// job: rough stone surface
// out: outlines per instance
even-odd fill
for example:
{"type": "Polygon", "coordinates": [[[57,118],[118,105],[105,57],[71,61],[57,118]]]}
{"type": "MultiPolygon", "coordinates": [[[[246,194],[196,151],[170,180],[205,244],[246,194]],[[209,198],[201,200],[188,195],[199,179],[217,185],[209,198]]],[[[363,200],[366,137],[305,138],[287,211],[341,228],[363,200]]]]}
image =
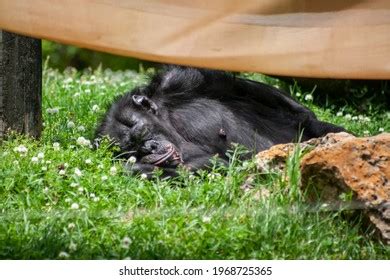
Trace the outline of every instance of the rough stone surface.
{"type": "MultiPolygon", "coordinates": [[[[340,201],[343,194],[351,194],[352,200],[360,203],[350,205],[362,205],[367,213],[370,220],[380,232],[384,240],[390,243],[390,133],[385,133],[372,137],[358,138],[346,133],[331,133],[322,138],[312,139],[306,142],[299,144],[300,148],[306,152],[301,161],[301,185],[310,201],[327,202],[335,203],[340,201]]],[[[284,169],[286,160],[292,153],[297,144],[292,143],[275,146],[258,154],[256,160],[260,172],[270,172],[284,169]]]]}
{"type": "Polygon", "coordinates": [[[256,158],[256,162],[259,172],[265,173],[283,171],[285,168],[287,158],[291,155],[294,150],[298,147],[304,152],[312,150],[315,148],[326,147],[333,144],[341,141],[347,139],[355,138],[353,135],[343,132],[339,133],[330,133],[323,137],[319,138],[314,138],[304,142],[298,144],[294,143],[281,144],[273,146],[269,149],[261,152],[257,154],[256,158]]]}
{"type": "Polygon", "coordinates": [[[363,138],[354,138],[347,137],[339,140],[332,144],[320,145],[304,156],[301,161],[301,174],[302,186],[307,187],[310,183],[316,187],[321,186],[322,190],[316,190],[321,197],[326,200],[335,200],[341,192],[345,192],[352,190],[358,199],[375,205],[379,205],[390,200],[390,135],[385,133],[373,137],[363,138]],[[323,196],[320,194],[323,190],[323,196]]]}

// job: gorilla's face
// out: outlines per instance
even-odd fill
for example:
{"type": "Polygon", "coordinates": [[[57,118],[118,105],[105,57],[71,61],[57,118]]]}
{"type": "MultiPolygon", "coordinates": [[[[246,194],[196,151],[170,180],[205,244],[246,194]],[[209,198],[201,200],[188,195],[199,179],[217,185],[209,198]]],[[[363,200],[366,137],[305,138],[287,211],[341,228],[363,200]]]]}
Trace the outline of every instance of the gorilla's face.
{"type": "Polygon", "coordinates": [[[157,166],[170,167],[174,167],[183,161],[178,146],[178,138],[175,129],[170,125],[169,121],[166,117],[167,112],[160,109],[155,102],[145,95],[135,93],[131,94],[130,93],[117,100],[110,109],[98,131],[98,135],[107,135],[119,145],[123,156],[128,157],[132,155],[136,157],[139,162],[157,166]]]}

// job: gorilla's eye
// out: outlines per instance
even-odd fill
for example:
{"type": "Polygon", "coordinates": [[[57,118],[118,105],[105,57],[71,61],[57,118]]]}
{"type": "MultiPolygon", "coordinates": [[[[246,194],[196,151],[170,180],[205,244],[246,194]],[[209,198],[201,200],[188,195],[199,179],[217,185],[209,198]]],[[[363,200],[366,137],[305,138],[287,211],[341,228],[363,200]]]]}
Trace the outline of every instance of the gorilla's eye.
{"type": "Polygon", "coordinates": [[[131,116],[127,117],[117,117],[116,120],[123,125],[127,127],[132,128],[136,123],[135,119],[131,116]]]}

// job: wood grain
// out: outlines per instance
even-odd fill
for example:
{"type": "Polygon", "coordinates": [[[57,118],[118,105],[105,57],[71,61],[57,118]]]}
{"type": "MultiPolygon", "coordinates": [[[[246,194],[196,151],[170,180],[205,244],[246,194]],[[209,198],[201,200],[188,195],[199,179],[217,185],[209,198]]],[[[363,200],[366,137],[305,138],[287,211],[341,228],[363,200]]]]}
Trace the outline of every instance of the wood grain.
{"type": "Polygon", "coordinates": [[[238,71],[254,71],[269,74],[304,77],[335,78],[390,79],[390,1],[382,0],[315,1],[303,0],[244,0],[240,1],[230,0],[197,0],[192,1],[186,0],[55,0],[0,0],[0,28],[14,32],[116,54],[135,57],[148,60],[238,71]]]}

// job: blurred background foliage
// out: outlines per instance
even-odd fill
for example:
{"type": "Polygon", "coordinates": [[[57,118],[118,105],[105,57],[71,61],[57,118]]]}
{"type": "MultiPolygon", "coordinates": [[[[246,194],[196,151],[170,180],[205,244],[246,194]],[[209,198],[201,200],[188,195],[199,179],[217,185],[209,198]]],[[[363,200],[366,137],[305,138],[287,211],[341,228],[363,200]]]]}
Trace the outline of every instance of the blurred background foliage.
{"type": "MultiPolygon", "coordinates": [[[[326,79],[307,78],[291,77],[274,77],[286,84],[288,89],[289,85],[298,86],[302,92],[314,92],[314,102],[319,105],[340,107],[348,105],[353,107],[358,111],[363,113],[372,110],[389,111],[390,105],[390,81],[384,80],[348,80],[326,79]]],[[[159,68],[161,64],[141,60],[137,59],[109,54],[61,44],[49,41],[42,40],[43,58],[48,64],[52,68],[63,70],[68,67],[73,67],[79,70],[89,68],[96,69],[97,67],[108,68],[114,70],[123,70],[128,69],[142,72],[150,68],[159,68]]]]}
{"type": "Polygon", "coordinates": [[[79,70],[82,70],[89,67],[95,69],[100,66],[114,70],[120,70],[129,69],[139,71],[140,68],[145,67],[149,68],[155,66],[155,64],[150,62],[142,61],[138,59],[114,55],[106,53],[94,51],[73,46],[61,44],[45,40],[42,40],[42,49],[43,59],[48,61],[49,67],[63,70],[68,67],[73,67],[79,70]]]}

